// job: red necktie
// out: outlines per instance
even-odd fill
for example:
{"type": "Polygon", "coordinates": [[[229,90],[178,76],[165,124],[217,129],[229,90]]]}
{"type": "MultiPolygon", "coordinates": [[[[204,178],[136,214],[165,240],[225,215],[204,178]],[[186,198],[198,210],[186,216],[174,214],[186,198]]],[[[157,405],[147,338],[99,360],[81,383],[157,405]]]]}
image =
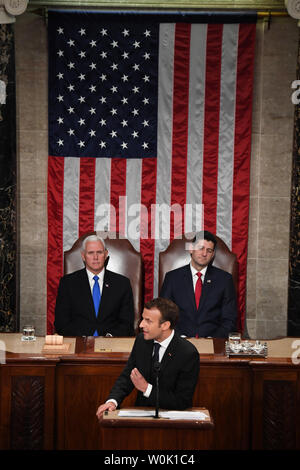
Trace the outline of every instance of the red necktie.
{"type": "Polygon", "coordinates": [[[198,279],[197,280],[195,288],[195,296],[196,306],[198,310],[201,295],[202,289],[202,282],[201,278],[202,274],[199,272],[197,272],[198,279]]]}

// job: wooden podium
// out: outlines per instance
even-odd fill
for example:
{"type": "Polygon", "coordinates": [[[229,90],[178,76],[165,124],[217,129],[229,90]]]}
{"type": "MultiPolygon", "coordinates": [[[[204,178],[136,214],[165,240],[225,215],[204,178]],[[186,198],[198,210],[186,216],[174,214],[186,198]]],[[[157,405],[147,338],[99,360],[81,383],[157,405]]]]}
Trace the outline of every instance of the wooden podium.
{"type": "Polygon", "coordinates": [[[202,420],[186,419],[175,419],[147,417],[119,417],[119,410],[105,413],[100,421],[103,449],[110,450],[207,450],[212,448],[213,432],[214,423],[208,410],[204,408],[192,408],[188,411],[200,411],[206,414],[207,418],[202,420]]]}

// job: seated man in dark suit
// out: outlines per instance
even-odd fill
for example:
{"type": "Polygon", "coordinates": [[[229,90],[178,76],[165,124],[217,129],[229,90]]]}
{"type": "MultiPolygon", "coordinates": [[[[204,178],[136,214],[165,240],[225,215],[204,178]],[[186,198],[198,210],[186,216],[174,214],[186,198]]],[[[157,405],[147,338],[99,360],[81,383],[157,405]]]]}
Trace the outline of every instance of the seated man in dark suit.
{"type": "Polygon", "coordinates": [[[134,336],[134,312],[132,288],[128,278],[119,274],[112,272],[105,268],[105,262],[108,255],[104,240],[92,234],[84,240],[81,254],[85,268],[63,276],[60,280],[56,302],[55,313],[55,329],[57,333],[66,336],[134,336]]]}
{"type": "Polygon", "coordinates": [[[213,234],[207,231],[203,231],[196,235],[190,246],[191,263],[187,265],[173,270],[166,274],[159,296],[171,299],[178,305],[180,312],[176,329],[179,334],[191,337],[218,337],[227,338],[230,331],[235,331],[237,326],[237,309],[235,288],[231,274],[212,266],[217,241],[213,234]]]}
{"type": "Polygon", "coordinates": [[[159,381],[159,407],[166,409],[185,409],[191,407],[193,403],[193,395],[198,380],[199,368],[199,353],[193,344],[186,339],[181,338],[175,333],[174,329],[178,316],[178,308],[171,300],[158,298],[146,303],[143,312],[140,327],[143,331],[137,336],[127,363],[123,371],[115,383],[105,404],[100,405],[96,414],[99,419],[106,410],[113,411],[121,404],[123,400],[136,387],[137,392],[136,406],[156,407],[156,383],[153,365],[157,360],[160,364],[159,381]],[[158,357],[154,357],[156,348],[155,344],[159,345],[158,357]]]}

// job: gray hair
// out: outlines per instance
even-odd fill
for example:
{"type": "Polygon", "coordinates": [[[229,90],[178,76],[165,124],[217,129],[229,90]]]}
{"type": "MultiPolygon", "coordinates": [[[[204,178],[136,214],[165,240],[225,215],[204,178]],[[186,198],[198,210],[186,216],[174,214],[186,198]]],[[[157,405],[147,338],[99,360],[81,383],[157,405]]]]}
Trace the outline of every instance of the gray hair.
{"type": "Polygon", "coordinates": [[[88,242],[92,242],[99,241],[103,244],[104,250],[106,250],[105,240],[97,235],[91,235],[87,237],[83,240],[81,251],[85,251],[86,247],[86,245],[88,242]]]}

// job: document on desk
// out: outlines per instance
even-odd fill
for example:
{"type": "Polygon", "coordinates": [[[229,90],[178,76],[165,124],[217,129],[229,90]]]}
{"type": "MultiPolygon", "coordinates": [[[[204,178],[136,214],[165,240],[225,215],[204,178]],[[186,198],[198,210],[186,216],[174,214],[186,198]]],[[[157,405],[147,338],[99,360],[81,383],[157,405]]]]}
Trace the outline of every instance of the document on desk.
{"type": "MultiPolygon", "coordinates": [[[[159,417],[167,419],[180,420],[199,420],[201,421],[209,419],[208,414],[200,411],[159,411],[159,417]]],[[[155,410],[144,410],[142,409],[138,410],[136,409],[132,410],[128,409],[128,410],[124,409],[119,411],[118,416],[121,417],[151,417],[155,416],[155,410]]]]}

